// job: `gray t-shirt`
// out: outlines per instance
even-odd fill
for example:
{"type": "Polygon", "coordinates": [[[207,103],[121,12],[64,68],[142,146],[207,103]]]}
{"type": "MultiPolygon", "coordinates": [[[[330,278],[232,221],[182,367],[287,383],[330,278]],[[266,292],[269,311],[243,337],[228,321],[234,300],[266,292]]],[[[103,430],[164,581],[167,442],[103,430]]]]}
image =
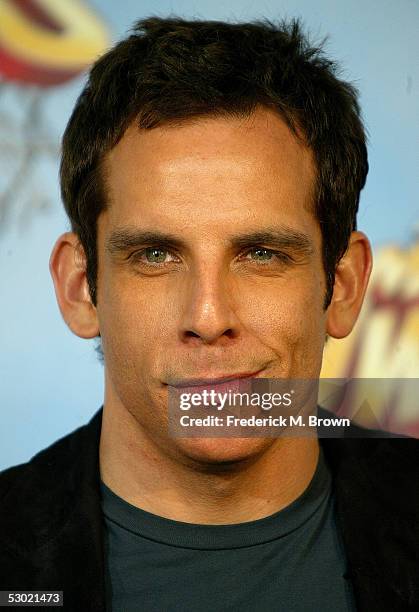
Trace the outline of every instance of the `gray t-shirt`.
{"type": "Polygon", "coordinates": [[[356,609],[350,583],[345,577],[346,563],[344,551],[336,523],[330,473],[321,453],[317,469],[309,486],[300,497],[287,507],[265,518],[248,522],[230,525],[201,525],[169,520],[137,508],[123,500],[102,483],[102,505],[106,527],[107,575],[106,579],[108,610],[115,612],[248,612],[280,611],[284,612],[352,612],[356,609]]]}

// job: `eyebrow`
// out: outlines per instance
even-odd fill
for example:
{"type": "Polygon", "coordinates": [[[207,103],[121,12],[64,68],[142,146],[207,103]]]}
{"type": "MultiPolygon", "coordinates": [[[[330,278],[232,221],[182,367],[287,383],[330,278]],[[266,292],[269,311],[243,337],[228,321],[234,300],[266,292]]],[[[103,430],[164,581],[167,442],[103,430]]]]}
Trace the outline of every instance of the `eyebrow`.
{"type": "Polygon", "coordinates": [[[314,253],[314,246],[310,237],[303,232],[286,226],[281,226],[280,228],[274,227],[263,230],[235,236],[231,237],[231,242],[234,247],[242,249],[257,246],[264,245],[280,249],[284,249],[291,250],[302,256],[308,256],[314,253]]]}
{"type": "MultiPolygon", "coordinates": [[[[262,231],[257,231],[231,236],[228,240],[231,246],[236,249],[241,249],[264,245],[279,249],[286,249],[302,256],[310,256],[314,251],[313,243],[308,235],[296,229],[285,226],[266,228],[262,231]]],[[[136,248],[146,245],[156,245],[169,249],[180,249],[186,246],[183,240],[172,234],[155,231],[144,231],[129,227],[121,227],[112,232],[106,243],[106,250],[112,254],[124,253],[136,248]]]]}
{"type": "Polygon", "coordinates": [[[149,244],[158,244],[163,247],[168,248],[180,248],[184,246],[184,242],[175,236],[170,234],[164,233],[157,231],[143,231],[127,227],[123,227],[113,231],[107,241],[106,245],[106,249],[109,253],[114,254],[123,253],[135,248],[149,244]]]}

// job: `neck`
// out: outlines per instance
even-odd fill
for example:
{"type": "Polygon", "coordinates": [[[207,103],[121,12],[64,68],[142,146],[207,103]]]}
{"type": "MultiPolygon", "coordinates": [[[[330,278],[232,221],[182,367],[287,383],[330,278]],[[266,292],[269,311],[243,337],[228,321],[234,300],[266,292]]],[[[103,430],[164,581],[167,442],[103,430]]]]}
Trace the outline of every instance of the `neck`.
{"type": "Polygon", "coordinates": [[[117,402],[110,404],[105,403],[100,444],[100,471],[103,482],[118,495],[130,504],[157,515],[177,521],[200,524],[232,524],[260,519],[281,510],[301,495],[311,481],[317,465],[319,449],[317,438],[274,438],[257,453],[248,458],[222,463],[201,462],[169,449],[168,445],[173,444],[173,439],[165,444],[152,438],[129,412],[117,402]]]}

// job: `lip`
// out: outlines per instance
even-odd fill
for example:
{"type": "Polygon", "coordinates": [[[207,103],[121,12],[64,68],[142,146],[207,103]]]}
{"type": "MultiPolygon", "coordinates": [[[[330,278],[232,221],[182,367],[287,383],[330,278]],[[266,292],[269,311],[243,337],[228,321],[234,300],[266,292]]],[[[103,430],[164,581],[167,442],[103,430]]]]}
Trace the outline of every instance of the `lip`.
{"type": "Polygon", "coordinates": [[[236,373],[208,378],[207,377],[184,379],[169,386],[177,388],[204,387],[207,386],[221,385],[238,380],[246,379],[250,379],[254,378],[264,370],[263,369],[253,372],[236,373]]]}

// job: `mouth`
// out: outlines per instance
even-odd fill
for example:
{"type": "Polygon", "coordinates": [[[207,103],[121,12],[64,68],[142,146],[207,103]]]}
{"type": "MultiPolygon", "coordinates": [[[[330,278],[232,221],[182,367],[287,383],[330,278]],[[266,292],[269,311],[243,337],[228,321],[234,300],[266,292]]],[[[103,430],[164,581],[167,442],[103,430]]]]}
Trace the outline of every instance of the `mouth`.
{"type": "Polygon", "coordinates": [[[191,389],[192,392],[196,392],[198,393],[206,389],[212,389],[220,391],[233,390],[237,390],[248,381],[259,376],[258,375],[265,369],[261,369],[253,372],[247,372],[235,373],[214,377],[206,377],[183,379],[169,383],[170,386],[180,390],[191,389]]]}

